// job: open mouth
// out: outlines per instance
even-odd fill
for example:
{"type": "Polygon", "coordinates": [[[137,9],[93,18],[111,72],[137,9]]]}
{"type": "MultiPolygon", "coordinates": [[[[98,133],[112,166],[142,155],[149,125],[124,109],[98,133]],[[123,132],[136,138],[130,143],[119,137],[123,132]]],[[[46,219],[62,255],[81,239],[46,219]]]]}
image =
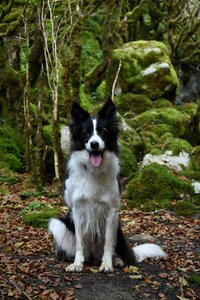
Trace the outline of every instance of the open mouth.
{"type": "Polygon", "coordinates": [[[98,151],[94,151],[90,153],[90,161],[93,167],[99,167],[101,165],[103,157],[103,152],[98,151]]]}

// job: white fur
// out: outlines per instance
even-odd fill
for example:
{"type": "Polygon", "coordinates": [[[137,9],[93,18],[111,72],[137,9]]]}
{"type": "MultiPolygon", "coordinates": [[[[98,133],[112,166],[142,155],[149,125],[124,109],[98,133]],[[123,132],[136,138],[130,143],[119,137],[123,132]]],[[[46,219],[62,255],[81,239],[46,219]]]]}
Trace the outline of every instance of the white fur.
{"type": "Polygon", "coordinates": [[[77,201],[81,203],[84,199],[84,205],[88,205],[91,206],[91,204],[96,206],[102,204],[100,207],[104,204],[110,206],[119,207],[119,194],[118,183],[116,178],[119,171],[119,164],[118,159],[114,153],[107,151],[104,154],[103,160],[101,165],[97,168],[93,167],[90,162],[89,158],[89,154],[87,150],[83,150],[81,151],[74,151],[71,155],[68,165],[69,173],[69,178],[65,182],[65,189],[64,200],[68,207],[72,208],[77,201]]]}
{"type": "Polygon", "coordinates": [[[75,255],[75,251],[76,245],[75,236],[68,230],[67,229],[64,223],[57,219],[53,218],[49,220],[48,228],[53,235],[57,246],[56,252],[57,251],[61,250],[66,251],[66,252],[69,257],[73,257],[75,255]]]}
{"type": "Polygon", "coordinates": [[[91,244],[95,246],[95,241],[98,240],[103,250],[97,250],[96,256],[98,256],[98,251],[100,251],[100,257],[102,257],[102,263],[100,267],[100,271],[113,271],[112,260],[114,253],[114,248],[116,240],[116,236],[118,223],[118,212],[120,201],[117,177],[119,170],[119,164],[117,156],[113,153],[108,151],[104,153],[102,164],[97,168],[93,167],[90,162],[89,155],[87,150],[80,151],[74,151],[71,155],[68,165],[69,173],[69,177],[65,182],[65,188],[64,201],[72,210],[75,227],[76,237],[76,251],[75,260],[73,264],[67,267],[66,271],[70,272],[75,271],[82,271],[83,265],[87,251],[84,247],[88,248],[91,244]]]}
{"type": "Polygon", "coordinates": [[[140,262],[149,257],[166,257],[166,253],[161,249],[161,247],[155,244],[151,243],[146,243],[141,245],[140,245],[133,248],[133,252],[134,251],[136,257],[136,261],[140,262]]]}

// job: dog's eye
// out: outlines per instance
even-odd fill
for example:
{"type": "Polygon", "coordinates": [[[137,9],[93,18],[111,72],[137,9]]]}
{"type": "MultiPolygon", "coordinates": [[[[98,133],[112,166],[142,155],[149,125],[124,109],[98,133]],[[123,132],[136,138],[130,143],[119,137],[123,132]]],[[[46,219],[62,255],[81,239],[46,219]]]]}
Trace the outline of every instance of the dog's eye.
{"type": "Polygon", "coordinates": [[[100,134],[104,135],[105,134],[109,131],[104,127],[103,127],[98,130],[100,134]]]}
{"type": "Polygon", "coordinates": [[[85,128],[82,132],[82,134],[85,138],[86,137],[89,135],[89,131],[86,129],[85,128]]]}

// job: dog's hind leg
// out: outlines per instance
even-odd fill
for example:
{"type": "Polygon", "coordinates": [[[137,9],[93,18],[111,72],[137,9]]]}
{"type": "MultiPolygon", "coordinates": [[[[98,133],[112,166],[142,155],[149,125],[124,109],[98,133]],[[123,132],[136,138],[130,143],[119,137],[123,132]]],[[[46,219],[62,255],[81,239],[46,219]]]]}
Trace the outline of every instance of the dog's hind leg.
{"type": "Polygon", "coordinates": [[[130,247],[129,249],[129,246],[126,240],[122,231],[120,223],[119,222],[117,233],[117,242],[116,247],[115,249],[117,254],[123,261],[127,263],[127,265],[136,265],[136,258],[134,253],[130,247]]]}
{"type": "Polygon", "coordinates": [[[75,234],[69,229],[67,227],[63,220],[61,219],[52,218],[49,222],[48,227],[49,230],[53,236],[53,239],[55,244],[56,254],[56,258],[59,260],[68,260],[74,258],[75,254],[76,245],[75,234]]]}

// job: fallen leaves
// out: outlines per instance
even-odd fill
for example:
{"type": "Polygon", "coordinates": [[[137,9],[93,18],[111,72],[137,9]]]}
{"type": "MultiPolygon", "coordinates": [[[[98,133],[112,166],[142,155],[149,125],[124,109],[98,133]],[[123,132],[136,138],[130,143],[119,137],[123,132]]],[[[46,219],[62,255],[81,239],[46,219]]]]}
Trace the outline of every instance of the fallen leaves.
{"type": "MultiPolygon", "coordinates": [[[[25,208],[31,201],[35,201],[35,198],[29,198],[21,199],[19,194],[24,192],[23,188],[19,181],[11,185],[7,184],[4,188],[10,193],[2,196],[2,200],[0,206],[0,233],[1,237],[0,266],[1,273],[0,278],[0,297],[4,298],[23,299],[29,299],[75,300],[77,291],[80,293],[86,288],[83,279],[90,275],[94,282],[92,288],[96,289],[97,285],[103,287],[108,281],[113,283],[113,291],[120,285],[126,287],[133,299],[158,299],[163,300],[168,299],[193,300],[198,299],[199,291],[199,283],[200,263],[199,259],[200,247],[200,221],[175,216],[169,212],[163,211],[152,213],[139,212],[136,208],[130,211],[124,210],[120,212],[120,217],[122,224],[123,230],[127,236],[131,236],[132,247],[139,242],[144,242],[148,241],[161,243],[164,249],[168,254],[168,259],[158,260],[148,260],[135,266],[126,267],[121,271],[116,271],[112,274],[102,274],[98,272],[98,265],[94,265],[85,266],[83,273],[79,274],[74,273],[70,274],[65,274],[66,263],[59,263],[55,261],[53,254],[52,241],[46,229],[40,229],[25,225],[19,215],[19,212],[25,208]]],[[[59,202],[58,197],[54,199],[45,196],[41,199],[44,203],[59,202]]],[[[61,207],[61,212],[65,212],[65,208],[61,207]]]]}

